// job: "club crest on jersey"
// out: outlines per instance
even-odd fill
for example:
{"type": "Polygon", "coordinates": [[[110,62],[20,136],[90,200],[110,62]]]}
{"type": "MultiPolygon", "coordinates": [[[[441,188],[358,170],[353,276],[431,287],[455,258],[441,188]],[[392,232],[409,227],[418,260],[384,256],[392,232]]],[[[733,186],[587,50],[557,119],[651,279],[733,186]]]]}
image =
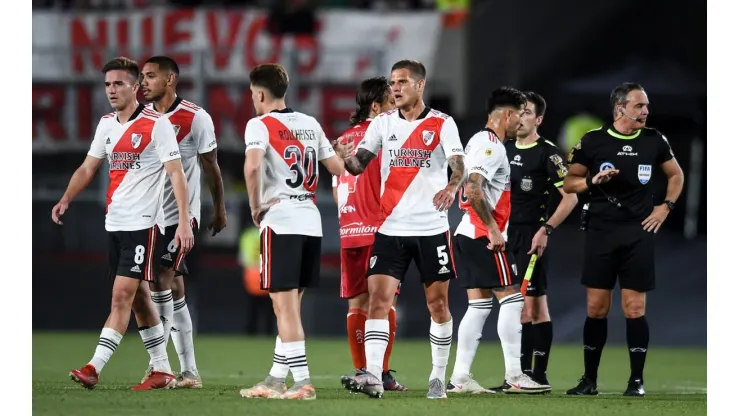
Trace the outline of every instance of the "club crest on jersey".
{"type": "Polygon", "coordinates": [[[423,143],[427,146],[429,146],[432,142],[435,136],[435,132],[434,131],[424,130],[423,132],[422,130],[422,135],[423,143]]]}
{"type": "Polygon", "coordinates": [[[369,261],[369,263],[370,269],[374,268],[374,264],[375,265],[377,260],[377,256],[372,256],[369,261]]]}
{"type": "Polygon", "coordinates": [[[134,149],[138,148],[141,142],[142,138],[142,134],[138,133],[132,133],[131,138],[131,142],[132,146],[134,149]]]}
{"type": "Polygon", "coordinates": [[[638,178],[641,184],[645,185],[646,184],[650,181],[652,172],[652,165],[638,165],[638,178]]]}
{"type": "Polygon", "coordinates": [[[181,127],[180,125],[173,125],[174,131],[176,136],[179,135],[179,134],[181,127]]]}
{"type": "Polygon", "coordinates": [[[615,167],[612,163],[608,162],[604,162],[600,165],[600,169],[598,170],[603,171],[609,169],[615,169],[615,167]]]}
{"type": "Polygon", "coordinates": [[[531,178],[523,178],[520,183],[520,189],[526,192],[531,191],[533,186],[531,178]]]}

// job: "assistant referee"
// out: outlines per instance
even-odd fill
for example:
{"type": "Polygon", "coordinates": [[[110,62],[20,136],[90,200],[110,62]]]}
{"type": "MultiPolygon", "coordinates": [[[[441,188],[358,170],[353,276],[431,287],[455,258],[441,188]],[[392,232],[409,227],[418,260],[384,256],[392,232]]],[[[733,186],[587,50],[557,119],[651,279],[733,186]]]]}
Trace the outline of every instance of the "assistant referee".
{"type": "Polygon", "coordinates": [[[586,244],[581,284],[587,287],[587,315],[583,332],[585,373],[577,386],[566,392],[572,395],[597,395],[597,373],[602,351],[607,339],[607,317],[611,304],[611,294],[618,278],[622,294],[622,307],[627,320],[626,335],[630,359],[631,374],[624,396],[645,396],[643,372],[649,340],[649,329],[645,314],[646,293],[655,288],[654,237],[672,209],[682,190],[684,180],[682,171],[665,136],[655,129],[645,127],[647,119],[649,102],[645,90],[637,83],[624,83],[613,89],[610,99],[614,120],[612,124],[586,133],[578,144],[573,148],[569,157],[570,167],[562,188],[568,193],[587,193],[589,205],[586,229],[586,244]],[[656,170],[661,169],[668,179],[665,202],[653,206],[653,177],[656,170]]]}

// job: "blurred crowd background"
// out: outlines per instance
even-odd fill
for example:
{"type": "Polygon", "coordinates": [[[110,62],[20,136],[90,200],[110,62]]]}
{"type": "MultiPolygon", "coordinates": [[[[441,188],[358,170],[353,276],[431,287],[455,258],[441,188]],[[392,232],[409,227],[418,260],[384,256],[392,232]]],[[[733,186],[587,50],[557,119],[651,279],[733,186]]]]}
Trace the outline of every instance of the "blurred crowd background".
{"type": "MultiPolygon", "coordinates": [[[[619,82],[634,81],[644,85],[652,105],[648,124],[666,134],[687,177],[682,197],[657,237],[658,290],[650,295],[651,342],[669,345],[706,344],[706,5],[686,0],[573,0],[516,2],[505,0],[240,0],[33,0],[33,329],[97,330],[109,307],[111,282],[107,278],[107,242],[103,221],[107,176],[104,167],[90,188],[72,204],[62,228],[49,221],[50,210],[62,194],[73,171],[82,162],[99,117],[109,112],[99,69],[106,60],[122,54],[141,61],[154,54],[170,54],[182,68],[179,95],[204,107],[212,115],[219,142],[219,159],[227,192],[228,227],[215,238],[205,231],[199,235],[186,297],[199,332],[274,334],[275,330],[269,299],[254,285],[258,260],[258,235],[251,224],[242,171],[244,156],[243,127],[254,114],[249,93],[248,70],[261,63],[278,61],[287,67],[291,76],[288,105],[317,117],[331,138],[347,127],[357,85],[362,79],[389,74],[392,63],[400,59],[420,59],[429,69],[425,103],[456,118],[464,142],[485,124],[485,98],[493,88],[504,85],[540,92],[549,102],[540,134],[557,143],[566,154],[586,131],[610,122],[609,93],[619,82]],[[74,297],[86,299],[81,303],[68,303],[74,297]]],[[[579,207],[550,240],[550,301],[557,342],[579,341],[586,296],[579,283],[584,233],[578,232],[579,207]]],[[[321,171],[318,201],[324,228],[322,287],[307,294],[304,309],[306,331],[311,335],[344,336],[346,303],[339,298],[338,224],[328,172],[321,171]]],[[[415,270],[411,271],[399,302],[399,337],[427,337],[428,316],[415,270]]],[[[458,323],[467,305],[463,289],[452,283],[452,313],[458,323]]],[[[622,339],[624,319],[617,319],[609,329],[622,339]]],[[[455,206],[448,215],[453,229],[462,214],[455,206]]],[[[209,215],[210,195],[204,186],[204,224],[209,215]]],[[[663,201],[664,183],[657,181],[655,201],[663,201]]],[[[495,330],[486,330],[485,338],[495,338],[495,330]]]]}

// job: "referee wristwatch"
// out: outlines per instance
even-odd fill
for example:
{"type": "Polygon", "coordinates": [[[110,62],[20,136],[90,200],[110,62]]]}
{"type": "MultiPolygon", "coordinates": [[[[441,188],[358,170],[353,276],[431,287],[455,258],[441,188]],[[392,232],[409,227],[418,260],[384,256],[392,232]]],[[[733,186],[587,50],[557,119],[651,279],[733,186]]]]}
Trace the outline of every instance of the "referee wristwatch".
{"type": "Polygon", "coordinates": [[[675,204],[674,202],[669,200],[666,200],[662,202],[665,204],[666,204],[669,210],[670,211],[674,210],[675,206],[675,204]]]}
{"type": "Polygon", "coordinates": [[[546,236],[547,234],[548,236],[552,234],[554,230],[554,228],[550,225],[546,223],[543,223],[542,227],[545,228],[546,232],[546,236]]]}

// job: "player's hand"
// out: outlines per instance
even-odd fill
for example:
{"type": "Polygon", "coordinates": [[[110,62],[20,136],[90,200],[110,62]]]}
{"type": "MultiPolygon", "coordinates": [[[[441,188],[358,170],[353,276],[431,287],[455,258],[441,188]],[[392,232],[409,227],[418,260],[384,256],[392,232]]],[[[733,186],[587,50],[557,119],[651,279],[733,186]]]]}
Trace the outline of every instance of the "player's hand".
{"type": "Polygon", "coordinates": [[[348,140],[343,137],[338,138],[333,147],[338,156],[343,160],[344,160],[350,157],[354,154],[355,148],[354,141],[348,140]]]}
{"type": "Polygon", "coordinates": [[[212,230],[212,237],[219,233],[223,229],[224,229],[227,223],[227,217],[226,213],[225,208],[222,207],[221,209],[218,209],[214,212],[208,227],[209,230],[212,230]]]}
{"type": "Polygon", "coordinates": [[[596,185],[603,184],[609,182],[615,175],[619,174],[619,169],[606,169],[601,171],[592,177],[592,183],[596,185]]]}
{"type": "Polygon", "coordinates": [[[455,196],[455,192],[450,190],[446,186],[446,188],[440,191],[434,196],[433,203],[435,207],[438,211],[444,211],[450,208],[454,202],[455,196]]]}
{"type": "Polygon", "coordinates": [[[53,222],[59,225],[63,225],[63,223],[60,219],[64,214],[68,208],[68,202],[62,198],[53,208],[51,217],[53,222]]]}
{"type": "Polygon", "coordinates": [[[251,209],[251,213],[254,225],[260,228],[260,223],[264,216],[269,210],[273,206],[281,201],[277,198],[273,198],[260,206],[258,209],[251,209]]]}
{"type": "Polygon", "coordinates": [[[529,255],[536,253],[540,257],[542,256],[545,249],[548,241],[548,237],[544,228],[540,228],[533,238],[531,248],[528,252],[529,255]]]}
{"type": "Polygon", "coordinates": [[[487,247],[490,250],[496,252],[505,250],[505,245],[506,243],[501,233],[498,229],[488,230],[488,235],[489,243],[487,247]]]}
{"type": "Polygon", "coordinates": [[[664,204],[660,204],[662,205],[655,206],[651,214],[642,222],[643,228],[645,231],[657,233],[662,224],[666,219],[670,211],[668,207],[664,204]]]}
{"type": "Polygon", "coordinates": [[[192,228],[189,223],[179,224],[176,230],[175,237],[175,243],[176,247],[179,247],[181,252],[186,254],[190,252],[194,245],[194,236],[192,228]]]}

